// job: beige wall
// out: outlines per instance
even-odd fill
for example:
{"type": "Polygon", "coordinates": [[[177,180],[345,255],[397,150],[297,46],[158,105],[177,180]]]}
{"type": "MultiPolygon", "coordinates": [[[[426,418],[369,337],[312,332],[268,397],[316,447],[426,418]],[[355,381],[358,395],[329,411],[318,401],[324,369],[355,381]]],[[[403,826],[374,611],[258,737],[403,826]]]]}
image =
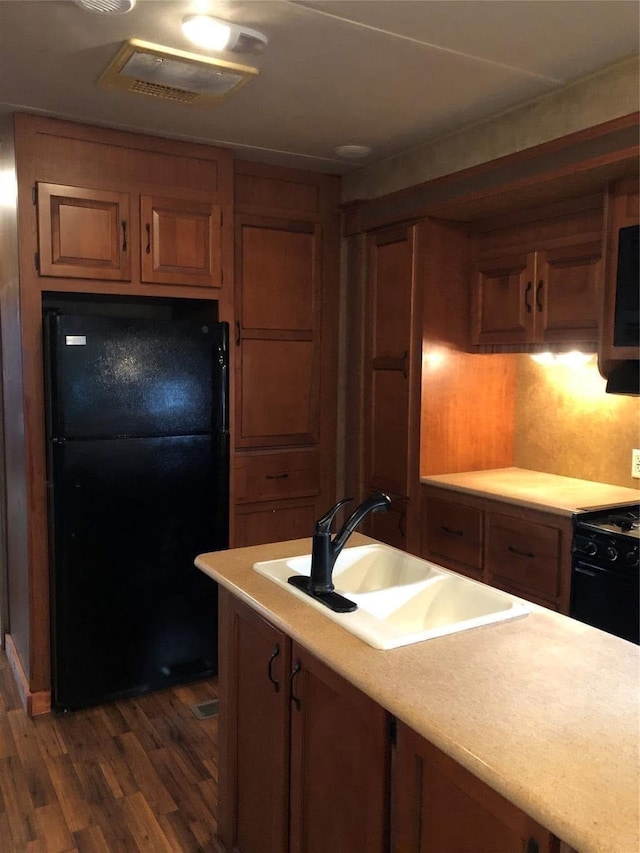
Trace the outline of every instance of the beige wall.
{"type": "Polygon", "coordinates": [[[517,384],[515,422],[514,466],[640,489],[640,480],[631,478],[631,449],[640,447],[640,398],[606,394],[604,381],[598,372],[594,356],[588,366],[573,368],[556,365],[547,367],[537,364],[527,355],[517,355],[517,384]]]}
{"type": "Polygon", "coordinates": [[[363,168],[343,178],[342,200],[373,198],[521,150],[604,122],[638,110],[640,98],[639,57],[635,56],[513,109],[412,149],[378,164],[363,168]]]}

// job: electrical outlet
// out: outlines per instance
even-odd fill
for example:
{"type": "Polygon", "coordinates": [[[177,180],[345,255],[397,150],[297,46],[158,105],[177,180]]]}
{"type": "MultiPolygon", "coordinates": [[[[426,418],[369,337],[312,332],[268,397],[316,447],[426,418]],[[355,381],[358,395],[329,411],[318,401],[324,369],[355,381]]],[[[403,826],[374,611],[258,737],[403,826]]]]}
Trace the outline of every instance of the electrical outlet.
{"type": "Polygon", "coordinates": [[[631,477],[640,479],[640,449],[632,449],[632,462],[631,477]]]}

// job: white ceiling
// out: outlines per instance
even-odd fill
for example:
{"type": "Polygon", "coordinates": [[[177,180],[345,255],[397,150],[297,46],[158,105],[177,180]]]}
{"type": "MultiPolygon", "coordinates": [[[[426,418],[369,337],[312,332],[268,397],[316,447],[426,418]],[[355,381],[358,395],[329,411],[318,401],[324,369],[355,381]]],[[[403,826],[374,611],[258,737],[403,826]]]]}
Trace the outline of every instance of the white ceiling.
{"type": "Polygon", "coordinates": [[[324,171],[344,172],[385,158],[549,92],[638,52],[639,4],[633,0],[236,0],[139,0],[130,14],[104,16],[81,9],[71,0],[0,0],[0,112],[35,111],[71,119],[236,148],[240,157],[324,171]],[[183,50],[202,53],[183,37],[179,24],[184,15],[201,10],[264,32],[270,41],[266,52],[256,57],[222,53],[222,58],[255,66],[261,74],[218,106],[205,109],[97,87],[95,82],[126,39],[136,38],[183,50]],[[365,144],[374,150],[367,160],[354,164],[340,159],[333,149],[342,144],[365,144]]]}

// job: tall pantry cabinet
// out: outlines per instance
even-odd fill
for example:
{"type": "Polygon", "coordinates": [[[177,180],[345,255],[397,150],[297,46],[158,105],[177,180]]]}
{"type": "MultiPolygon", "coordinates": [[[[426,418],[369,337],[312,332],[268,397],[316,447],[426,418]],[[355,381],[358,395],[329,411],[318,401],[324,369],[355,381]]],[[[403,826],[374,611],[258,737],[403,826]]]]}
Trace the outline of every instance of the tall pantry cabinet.
{"type": "Polygon", "coordinates": [[[314,521],[335,501],[335,480],[338,332],[338,223],[339,179],[331,176],[239,162],[235,163],[235,308],[236,393],[235,468],[236,496],[235,545],[240,546],[311,536],[314,521]]]}

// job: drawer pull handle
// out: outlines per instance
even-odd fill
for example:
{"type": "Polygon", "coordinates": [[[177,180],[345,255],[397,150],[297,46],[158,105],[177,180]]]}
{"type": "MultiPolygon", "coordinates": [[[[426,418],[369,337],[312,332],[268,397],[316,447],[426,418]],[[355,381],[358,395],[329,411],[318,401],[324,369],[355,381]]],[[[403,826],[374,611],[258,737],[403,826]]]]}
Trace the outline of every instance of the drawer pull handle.
{"type": "Polygon", "coordinates": [[[524,300],[527,313],[532,313],[532,306],[529,298],[533,285],[531,281],[529,281],[526,286],[524,297],[524,300]]]}
{"type": "Polygon", "coordinates": [[[445,525],[441,525],[441,529],[446,533],[453,536],[462,537],[464,534],[462,530],[452,529],[445,525]]]}
{"type": "Polygon", "coordinates": [[[269,681],[273,684],[275,692],[278,693],[280,689],[279,683],[273,676],[273,671],[272,669],[274,660],[279,656],[280,652],[280,648],[278,643],[276,643],[273,650],[268,663],[268,675],[269,681]]]}
{"type": "Polygon", "coordinates": [[[282,473],[273,475],[270,474],[266,475],[266,479],[269,480],[277,480],[286,479],[290,476],[289,475],[288,473],[282,473]]]}
{"type": "Polygon", "coordinates": [[[294,681],[301,668],[301,664],[299,660],[297,660],[291,673],[290,678],[290,698],[293,702],[297,710],[300,710],[301,706],[301,701],[294,693],[294,681]]]}
{"type": "Polygon", "coordinates": [[[522,557],[525,557],[531,559],[535,558],[535,554],[529,551],[523,551],[516,548],[508,544],[508,549],[510,552],[522,557]]]}

